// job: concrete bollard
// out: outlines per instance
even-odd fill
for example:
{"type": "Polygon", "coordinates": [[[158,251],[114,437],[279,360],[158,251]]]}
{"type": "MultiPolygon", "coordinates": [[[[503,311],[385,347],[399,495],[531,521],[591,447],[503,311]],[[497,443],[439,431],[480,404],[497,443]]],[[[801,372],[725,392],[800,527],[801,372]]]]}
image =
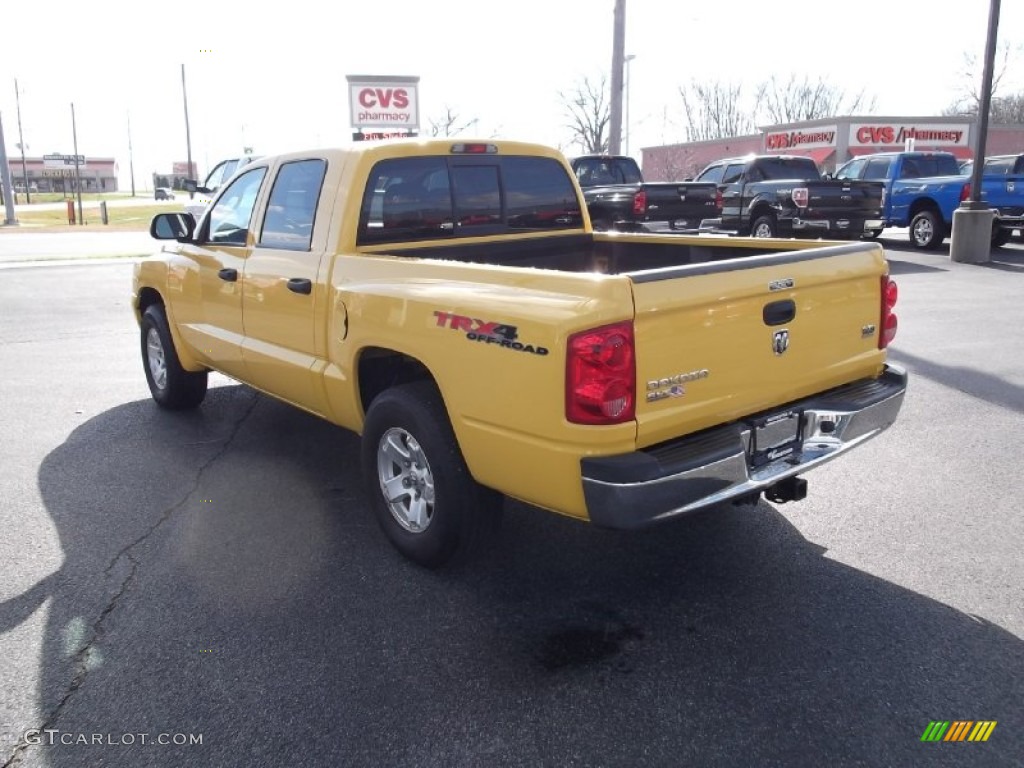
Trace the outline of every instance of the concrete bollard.
{"type": "Polygon", "coordinates": [[[950,247],[950,259],[954,262],[978,264],[989,262],[991,248],[994,213],[990,208],[973,208],[961,207],[954,211],[950,247]]]}

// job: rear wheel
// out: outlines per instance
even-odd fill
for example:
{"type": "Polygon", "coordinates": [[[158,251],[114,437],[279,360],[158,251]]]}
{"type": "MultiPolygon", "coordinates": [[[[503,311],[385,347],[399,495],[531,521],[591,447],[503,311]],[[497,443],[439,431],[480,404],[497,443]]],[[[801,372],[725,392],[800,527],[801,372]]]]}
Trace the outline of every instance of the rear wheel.
{"type": "Polygon", "coordinates": [[[433,382],[423,381],[395,386],[374,399],[368,412],[361,447],[363,472],[372,507],[379,524],[390,541],[405,557],[422,566],[433,568],[468,559],[488,542],[499,525],[502,500],[501,495],[476,483],[465,464],[439,392],[433,382]]]}
{"type": "Polygon", "coordinates": [[[909,238],[912,245],[916,248],[924,250],[935,250],[940,246],[945,237],[945,225],[935,210],[926,209],[917,213],[913,218],[910,225],[909,238]]]}
{"type": "Polygon", "coordinates": [[[145,309],[141,324],[141,350],[146,378],[152,396],[158,405],[169,410],[182,410],[196,407],[204,400],[207,389],[208,375],[206,371],[190,372],[183,368],[175,350],[164,307],[158,303],[145,309]]]}
{"type": "Polygon", "coordinates": [[[751,236],[757,238],[773,238],[777,236],[777,223],[775,217],[769,213],[756,217],[751,227],[751,236]]]}
{"type": "Polygon", "coordinates": [[[992,247],[999,248],[1005,245],[1010,241],[1013,230],[1007,229],[998,226],[994,226],[993,233],[991,241],[992,247]]]}

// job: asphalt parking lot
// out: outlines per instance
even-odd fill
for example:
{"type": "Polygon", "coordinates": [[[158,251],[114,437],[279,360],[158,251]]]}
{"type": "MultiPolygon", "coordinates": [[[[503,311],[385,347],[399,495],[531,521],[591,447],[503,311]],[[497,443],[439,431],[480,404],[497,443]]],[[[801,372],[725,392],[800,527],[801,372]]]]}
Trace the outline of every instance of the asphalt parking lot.
{"type": "Polygon", "coordinates": [[[217,375],[203,408],[188,414],[164,414],[148,398],[129,301],[130,262],[9,268],[0,272],[0,479],[0,766],[342,765],[347,766],[1019,766],[1024,752],[1024,490],[1017,444],[1024,422],[1024,246],[1005,247],[986,265],[952,264],[946,247],[933,254],[909,252],[902,237],[883,238],[900,291],[900,330],[890,356],[913,376],[900,419],[889,433],[809,475],[809,497],[798,504],[723,508],[640,534],[602,531],[516,503],[506,502],[502,539],[483,561],[455,572],[429,573],[400,559],[380,533],[363,501],[355,437],[217,375]],[[986,743],[923,743],[920,736],[932,720],[997,721],[986,743]]]}

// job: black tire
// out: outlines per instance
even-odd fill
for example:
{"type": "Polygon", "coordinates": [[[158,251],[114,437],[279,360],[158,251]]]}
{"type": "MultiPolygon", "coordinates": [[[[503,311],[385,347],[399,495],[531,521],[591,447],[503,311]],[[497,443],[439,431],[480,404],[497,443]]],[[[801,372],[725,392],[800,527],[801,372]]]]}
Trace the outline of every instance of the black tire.
{"type": "Polygon", "coordinates": [[[991,242],[992,248],[1000,248],[1006,245],[1010,241],[1013,231],[1013,230],[995,226],[993,232],[991,242]]]}
{"type": "Polygon", "coordinates": [[[592,219],[592,229],[595,231],[609,231],[612,227],[611,223],[609,220],[602,218],[592,219]]]}
{"type": "Polygon", "coordinates": [[[884,229],[872,229],[870,230],[866,230],[862,235],[862,239],[874,240],[880,237],[884,229]]]}
{"type": "Polygon", "coordinates": [[[158,303],[147,308],[142,317],[140,338],[142,359],[147,382],[154,401],[163,408],[170,410],[183,410],[197,407],[204,399],[207,392],[208,372],[187,372],[181,365],[174,346],[164,307],[158,303]]]}
{"type": "Polygon", "coordinates": [[[915,214],[910,223],[909,240],[913,247],[922,250],[935,250],[940,247],[946,235],[946,226],[937,212],[930,209],[925,209],[915,214]]]}
{"type": "Polygon", "coordinates": [[[362,469],[371,506],[384,533],[400,553],[410,560],[427,568],[466,563],[492,540],[500,522],[502,495],[478,484],[469,473],[451,426],[440,394],[433,382],[421,381],[397,386],[385,391],[374,399],[368,411],[361,446],[362,469]],[[398,494],[388,499],[384,485],[390,480],[398,494]]]}
{"type": "Polygon", "coordinates": [[[764,214],[755,218],[751,226],[750,236],[758,238],[773,238],[778,236],[778,229],[777,222],[774,216],[770,214],[764,214]]]}

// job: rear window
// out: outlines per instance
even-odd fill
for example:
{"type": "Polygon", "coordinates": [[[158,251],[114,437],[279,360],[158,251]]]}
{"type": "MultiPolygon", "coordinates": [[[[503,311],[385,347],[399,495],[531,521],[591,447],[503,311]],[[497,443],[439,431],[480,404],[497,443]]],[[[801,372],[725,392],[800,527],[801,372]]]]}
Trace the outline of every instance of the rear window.
{"type": "Polygon", "coordinates": [[[363,201],[357,243],[365,244],[473,236],[515,231],[579,228],[582,224],[582,216],[574,185],[562,164],[551,158],[488,155],[479,157],[434,157],[404,158],[380,161],[373,167],[363,201]]]}
{"type": "Polygon", "coordinates": [[[820,174],[813,160],[809,158],[780,158],[762,158],[757,161],[756,166],[761,172],[766,180],[805,180],[809,181],[820,180],[820,174]]]}
{"type": "Polygon", "coordinates": [[[642,179],[639,168],[634,160],[630,158],[594,157],[596,158],[581,158],[575,162],[575,172],[581,187],[606,185],[641,183],[642,179]]]}

